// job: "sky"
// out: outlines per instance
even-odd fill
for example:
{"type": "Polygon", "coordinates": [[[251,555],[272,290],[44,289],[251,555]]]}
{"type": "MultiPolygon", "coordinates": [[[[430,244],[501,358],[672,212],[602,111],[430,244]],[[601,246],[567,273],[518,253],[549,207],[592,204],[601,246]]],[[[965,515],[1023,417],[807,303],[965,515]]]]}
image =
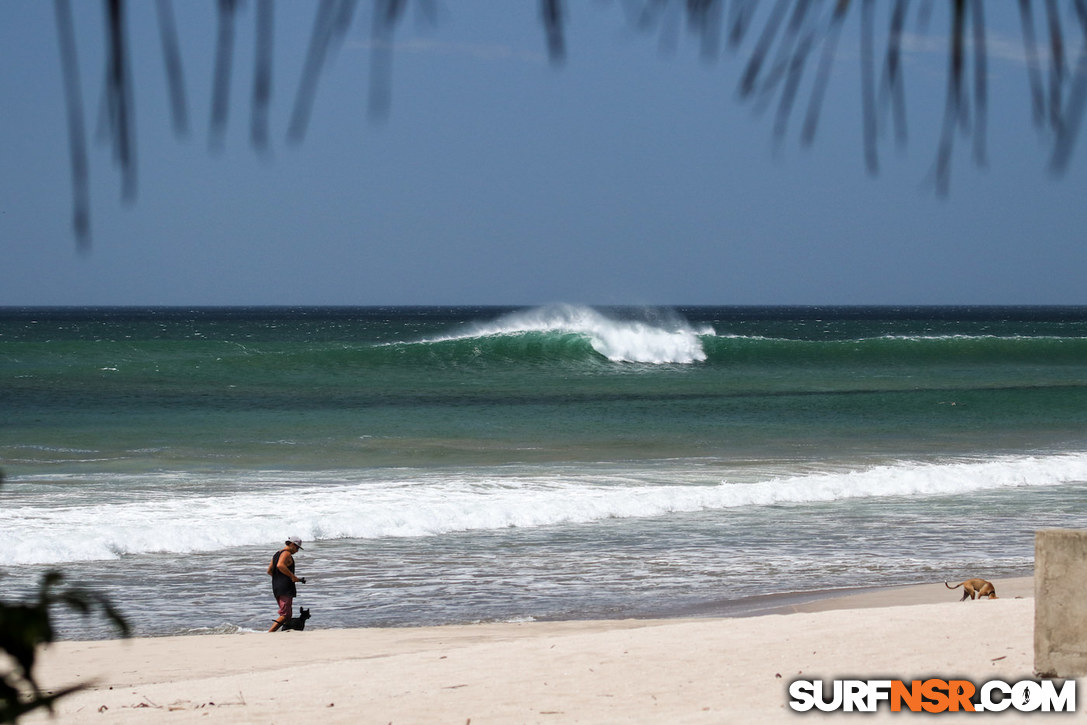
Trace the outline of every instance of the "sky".
{"type": "MultiPolygon", "coordinates": [[[[800,127],[811,84],[810,70],[783,138],[775,135],[775,110],[738,97],[739,78],[771,3],[762,3],[752,31],[738,49],[706,59],[695,36],[637,29],[626,11],[636,1],[567,0],[566,58],[550,63],[536,1],[436,0],[436,21],[428,22],[415,0],[392,38],[391,107],[383,120],[367,112],[373,54],[367,0],[320,77],[306,135],[300,143],[288,142],[287,129],[306,54],[316,2],[277,3],[269,152],[255,151],[249,138],[255,4],[243,3],[239,13],[226,135],[220,148],[209,142],[217,6],[210,0],[175,3],[191,129],[181,138],[172,127],[154,3],[131,3],[128,24],[135,105],[137,194],[128,202],[109,145],[100,139],[105,58],[101,4],[73,2],[90,165],[91,247],[79,252],[74,234],[67,126],[53,3],[6,0],[0,34],[0,306],[83,305],[532,305],[562,302],[593,305],[1087,304],[1087,149],[1077,148],[1064,175],[1048,168],[1053,138],[1034,126],[1016,2],[985,3],[989,50],[988,164],[975,164],[969,138],[957,137],[949,193],[939,195],[932,180],[946,93],[946,19],[940,2],[923,39],[915,13],[909,17],[904,64],[909,141],[899,148],[889,126],[881,129],[879,174],[866,171],[862,130],[859,19],[854,11],[843,29],[816,139],[809,147],[800,142],[800,127]]],[[[886,29],[888,3],[878,3],[877,27],[886,29]]]]}

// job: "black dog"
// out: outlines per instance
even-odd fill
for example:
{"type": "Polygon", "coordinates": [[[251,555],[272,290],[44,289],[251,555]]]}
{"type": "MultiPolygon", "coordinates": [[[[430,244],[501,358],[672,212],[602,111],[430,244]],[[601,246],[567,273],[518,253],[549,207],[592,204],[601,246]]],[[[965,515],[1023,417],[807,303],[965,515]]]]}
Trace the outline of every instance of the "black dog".
{"type": "Polygon", "coordinates": [[[279,631],[287,631],[289,630],[304,631],[306,621],[311,617],[310,610],[304,608],[300,608],[300,616],[286,619],[279,631]]]}

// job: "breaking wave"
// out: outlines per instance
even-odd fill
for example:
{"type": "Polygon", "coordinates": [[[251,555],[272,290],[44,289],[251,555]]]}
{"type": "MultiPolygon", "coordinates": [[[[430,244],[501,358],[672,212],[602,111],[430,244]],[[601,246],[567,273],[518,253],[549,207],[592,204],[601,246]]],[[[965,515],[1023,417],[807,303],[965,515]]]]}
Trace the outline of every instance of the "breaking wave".
{"type": "Polygon", "coordinates": [[[693,328],[679,315],[645,310],[643,318],[624,318],[612,317],[589,307],[561,304],[510,313],[489,322],[475,323],[464,332],[423,341],[427,343],[467,340],[483,341],[507,338],[523,338],[532,336],[543,345],[549,337],[559,346],[564,338],[571,337],[585,341],[596,353],[613,362],[631,362],[657,364],[672,363],[686,364],[704,361],[706,357],[701,338],[714,335],[713,327],[693,328]]]}

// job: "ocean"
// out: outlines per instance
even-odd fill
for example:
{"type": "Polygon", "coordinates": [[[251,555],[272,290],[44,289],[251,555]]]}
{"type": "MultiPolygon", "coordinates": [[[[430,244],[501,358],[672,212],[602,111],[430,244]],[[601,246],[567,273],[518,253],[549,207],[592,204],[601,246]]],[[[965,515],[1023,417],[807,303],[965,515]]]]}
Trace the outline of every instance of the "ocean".
{"type": "MultiPolygon", "coordinates": [[[[141,636],[265,630],[276,614],[266,564],[288,535],[301,536],[299,605],[312,609],[311,628],[755,613],[778,597],[979,577],[995,580],[1032,573],[1035,529],[1087,526],[1087,307],[781,307],[607,308],[555,304],[536,308],[0,308],[0,538],[0,594],[6,601],[31,597],[43,572],[59,568],[70,583],[107,595],[141,636]]],[[[61,638],[115,637],[103,619],[57,610],[61,638]]]]}

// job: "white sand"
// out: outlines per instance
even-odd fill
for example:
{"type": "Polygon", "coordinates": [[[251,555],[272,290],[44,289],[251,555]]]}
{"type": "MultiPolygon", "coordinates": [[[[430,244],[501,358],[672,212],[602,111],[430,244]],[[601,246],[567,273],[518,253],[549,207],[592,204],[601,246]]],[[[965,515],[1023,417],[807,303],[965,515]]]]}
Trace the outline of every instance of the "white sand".
{"type": "MultiPolygon", "coordinates": [[[[793,679],[957,677],[979,682],[995,678],[1017,680],[1033,676],[1033,588],[1031,578],[995,582],[1002,599],[958,602],[958,594],[940,584],[890,589],[792,606],[792,613],[737,618],[558,622],[388,629],[320,630],[318,615],[309,631],[57,643],[44,652],[38,675],[50,687],[94,681],[91,688],[60,701],[56,723],[203,722],[318,723],[697,723],[798,722],[823,716],[791,712],[786,689],[793,679]]],[[[874,719],[923,720],[929,715],[883,711],[874,719]]],[[[871,723],[874,716],[852,713],[833,716],[871,723]]],[[[970,713],[942,714],[941,720],[975,717],[970,713]]],[[[1021,719],[1010,711],[999,718],[1005,724],[1021,719]]]]}

